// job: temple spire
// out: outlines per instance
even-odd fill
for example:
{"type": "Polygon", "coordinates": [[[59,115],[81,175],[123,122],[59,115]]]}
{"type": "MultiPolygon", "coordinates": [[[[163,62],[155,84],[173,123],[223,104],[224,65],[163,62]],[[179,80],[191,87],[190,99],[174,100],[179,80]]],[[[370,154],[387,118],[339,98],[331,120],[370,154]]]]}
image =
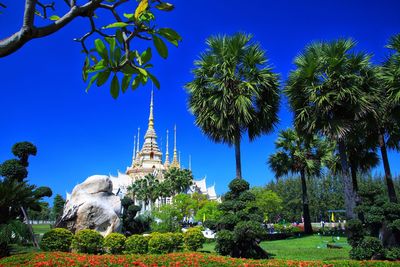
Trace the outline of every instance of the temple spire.
{"type": "Polygon", "coordinates": [[[166,130],[166,148],[165,161],[164,166],[167,167],[168,167],[170,163],[169,162],[169,146],[168,148],[169,143],[168,145],[169,132],[170,131],[166,130]]]}
{"type": "Polygon", "coordinates": [[[137,144],[136,152],[136,158],[138,158],[138,156],[140,149],[140,144],[139,146],[140,140],[140,126],[138,129],[137,142],[136,146],[137,144]]]}
{"type": "Polygon", "coordinates": [[[177,146],[176,128],[176,124],[174,127],[174,143],[173,160],[171,166],[178,168],[180,168],[180,165],[178,157],[177,146]]]}
{"type": "Polygon", "coordinates": [[[133,153],[132,162],[135,160],[136,156],[136,134],[134,137],[134,144],[133,153]]]}
{"type": "Polygon", "coordinates": [[[153,107],[153,89],[151,92],[150,110],[149,119],[148,126],[149,130],[150,128],[153,129],[154,127],[154,122],[153,107]]]}

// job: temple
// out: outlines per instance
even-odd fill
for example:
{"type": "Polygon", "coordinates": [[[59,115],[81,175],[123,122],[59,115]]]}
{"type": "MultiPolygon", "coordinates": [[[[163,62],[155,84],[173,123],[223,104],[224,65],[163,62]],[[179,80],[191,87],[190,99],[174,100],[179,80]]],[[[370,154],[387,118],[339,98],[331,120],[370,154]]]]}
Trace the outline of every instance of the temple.
{"type": "MultiPolygon", "coordinates": [[[[173,157],[171,163],[169,159],[169,133],[167,129],[165,157],[163,162],[163,154],[160,149],[157,142],[157,135],[155,130],[154,117],[154,95],[152,90],[151,95],[149,116],[147,130],[144,136],[144,142],[140,150],[140,127],[138,130],[137,136],[134,137],[134,146],[131,166],[127,167],[125,174],[118,172],[118,177],[110,176],[113,183],[113,192],[121,197],[127,194],[127,188],[135,181],[144,177],[148,174],[154,174],[160,182],[164,180],[164,172],[170,168],[181,168],[180,157],[178,157],[177,142],[177,129],[175,124],[174,129],[174,138],[173,157]]],[[[190,194],[196,192],[207,195],[207,198],[214,200],[218,200],[215,190],[215,186],[206,187],[206,178],[201,179],[203,180],[194,181],[193,185],[188,189],[187,193],[190,194]]],[[[167,203],[171,201],[171,198],[167,198],[167,203]]],[[[191,163],[189,160],[189,170],[191,167],[191,163]]]]}

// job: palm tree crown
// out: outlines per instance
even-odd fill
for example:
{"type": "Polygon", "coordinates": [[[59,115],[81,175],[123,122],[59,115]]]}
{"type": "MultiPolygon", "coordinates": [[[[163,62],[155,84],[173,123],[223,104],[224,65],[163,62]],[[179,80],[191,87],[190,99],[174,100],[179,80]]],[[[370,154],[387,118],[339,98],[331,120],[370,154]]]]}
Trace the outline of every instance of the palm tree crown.
{"type": "Polygon", "coordinates": [[[214,141],[234,145],[240,158],[240,140],[246,131],[251,140],[264,133],[270,132],[278,121],[277,113],[279,106],[279,88],[278,77],[267,64],[265,53],[261,48],[259,44],[251,42],[252,35],[240,34],[232,36],[217,36],[209,38],[206,43],[208,47],[200,56],[199,60],[195,61],[194,80],[185,85],[189,96],[189,106],[196,118],[194,123],[201,128],[204,133],[214,141]]]}

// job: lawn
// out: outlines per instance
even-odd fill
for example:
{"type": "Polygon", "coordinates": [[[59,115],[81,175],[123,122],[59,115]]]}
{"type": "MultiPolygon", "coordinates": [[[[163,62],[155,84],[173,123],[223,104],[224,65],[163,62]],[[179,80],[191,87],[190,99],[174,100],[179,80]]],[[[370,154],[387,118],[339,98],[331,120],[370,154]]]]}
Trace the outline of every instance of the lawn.
{"type": "Polygon", "coordinates": [[[43,234],[47,232],[51,229],[51,225],[49,224],[32,224],[32,227],[35,234],[43,234]]]}
{"type": "MultiPolygon", "coordinates": [[[[326,247],[328,242],[332,242],[332,237],[314,235],[312,236],[290,238],[284,240],[264,241],[260,244],[274,259],[297,260],[344,260],[349,259],[349,251],[351,247],[347,243],[346,238],[341,237],[338,241],[335,237],[336,244],[342,245],[343,249],[329,249],[326,247]]],[[[214,252],[215,243],[206,243],[203,247],[202,251],[207,252],[214,252]]]]}

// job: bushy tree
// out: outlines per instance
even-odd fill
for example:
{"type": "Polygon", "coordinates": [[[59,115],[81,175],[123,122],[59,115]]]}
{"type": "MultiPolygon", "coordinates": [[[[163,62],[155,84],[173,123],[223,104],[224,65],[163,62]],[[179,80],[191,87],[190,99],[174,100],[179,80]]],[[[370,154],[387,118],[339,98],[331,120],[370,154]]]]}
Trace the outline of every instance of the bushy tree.
{"type": "Polygon", "coordinates": [[[65,203],[65,201],[63,197],[61,195],[57,194],[56,195],[53,200],[52,215],[54,220],[56,221],[62,216],[65,203]]]}
{"type": "Polygon", "coordinates": [[[264,219],[268,221],[271,217],[272,218],[282,210],[283,202],[281,198],[274,192],[263,187],[251,187],[250,191],[255,197],[254,201],[247,202],[247,209],[252,210],[250,209],[257,208],[263,213],[264,219]]]}
{"type": "Polygon", "coordinates": [[[182,221],[183,217],[182,213],[173,205],[163,205],[158,209],[154,209],[152,213],[152,216],[154,216],[154,220],[151,224],[151,230],[154,232],[166,233],[167,232],[176,232],[180,231],[180,222],[182,221]]]}
{"type": "Polygon", "coordinates": [[[151,218],[147,216],[143,215],[136,216],[138,212],[139,212],[141,208],[139,206],[135,205],[133,200],[128,197],[124,197],[121,202],[123,208],[122,221],[122,233],[128,236],[135,234],[140,234],[149,230],[150,226],[151,218]]]}
{"type": "MultiPolygon", "coordinates": [[[[36,147],[32,144],[28,142],[21,142],[15,144],[12,149],[13,154],[18,158],[16,159],[7,160],[0,165],[0,229],[4,229],[3,233],[11,235],[14,232],[24,232],[17,229],[14,231],[6,231],[19,224],[13,223],[17,220],[21,221],[24,220],[28,222],[28,225],[34,245],[38,246],[31,227],[29,223],[28,210],[39,212],[41,212],[42,207],[41,202],[42,197],[50,197],[52,193],[51,189],[47,187],[37,187],[28,183],[26,179],[28,173],[27,169],[29,156],[36,155],[37,151],[36,147]]],[[[6,254],[8,242],[12,240],[11,236],[2,238],[4,243],[0,244],[0,247],[4,249],[0,254],[6,254]]]]}
{"type": "Polygon", "coordinates": [[[230,182],[229,187],[230,190],[225,194],[223,202],[218,206],[222,213],[218,223],[219,232],[217,232],[216,249],[217,252],[223,255],[229,255],[233,257],[254,258],[267,258],[268,254],[259,246],[259,243],[266,234],[266,230],[262,227],[263,219],[263,213],[256,207],[247,208],[249,202],[255,201],[255,196],[249,190],[249,183],[244,180],[239,178],[235,178],[230,182]]]}

